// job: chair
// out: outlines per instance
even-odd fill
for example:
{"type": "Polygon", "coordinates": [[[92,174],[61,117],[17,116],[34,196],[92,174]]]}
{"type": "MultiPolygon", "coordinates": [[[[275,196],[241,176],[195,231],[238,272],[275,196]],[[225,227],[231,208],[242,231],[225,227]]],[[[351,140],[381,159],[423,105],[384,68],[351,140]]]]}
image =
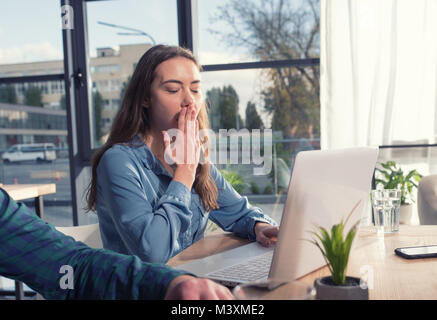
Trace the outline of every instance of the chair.
{"type": "MultiPolygon", "coordinates": [[[[80,241],[92,248],[98,249],[103,248],[102,241],[100,235],[99,225],[97,222],[96,224],[68,227],[54,227],[59,231],[73,238],[77,241],[80,241]]],[[[42,296],[39,294],[37,294],[37,300],[43,300],[42,296]]]]}
{"type": "Polygon", "coordinates": [[[95,224],[85,225],[81,226],[65,227],[56,227],[57,230],[69,236],[73,237],[76,241],[80,241],[84,243],[90,247],[98,249],[103,248],[102,241],[100,235],[99,224],[97,223],[95,224]]]}
{"type": "Polygon", "coordinates": [[[17,285],[21,284],[21,290],[20,288],[22,294],[21,299],[25,299],[26,296],[30,299],[38,299],[38,295],[35,291],[30,288],[25,284],[2,276],[0,278],[0,300],[11,300],[14,296],[16,300],[17,298],[17,285]]]}
{"type": "Polygon", "coordinates": [[[419,220],[421,225],[433,225],[437,224],[437,175],[431,175],[424,177],[420,180],[418,188],[418,199],[417,203],[419,220]]]}

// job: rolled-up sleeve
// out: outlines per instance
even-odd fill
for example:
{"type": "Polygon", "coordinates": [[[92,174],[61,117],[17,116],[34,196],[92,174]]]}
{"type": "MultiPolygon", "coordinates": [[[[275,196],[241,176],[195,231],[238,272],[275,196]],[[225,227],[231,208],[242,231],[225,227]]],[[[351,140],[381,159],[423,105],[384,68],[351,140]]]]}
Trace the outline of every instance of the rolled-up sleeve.
{"type": "MultiPolygon", "coordinates": [[[[115,227],[130,254],[135,254],[144,261],[153,262],[165,262],[179,250],[178,236],[188,228],[191,222],[192,214],[190,210],[191,194],[185,185],[176,181],[171,181],[164,193],[159,197],[156,190],[150,185],[142,185],[154,183],[150,181],[145,182],[140,178],[138,164],[130,153],[115,149],[108,149],[100,160],[97,171],[98,191],[98,202],[104,204],[104,212],[99,212],[99,220],[101,214],[109,214],[115,227]]],[[[108,248],[112,248],[109,243],[108,248]]]]}
{"type": "Polygon", "coordinates": [[[210,170],[211,174],[216,183],[218,190],[218,203],[219,209],[216,209],[210,212],[210,219],[217,224],[224,230],[233,232],[242,237],[246,237],[252,241],[256,240],[256,236],[254,232],[254,227],[256,222],[265,222],[274,225],[278,224],[272,219],[264,214],[260,208],[250,205],[247,197],[243,197],[237,192],[233,188],[217,169],[214,165],[210,164],[211,169],[210,170]]]}

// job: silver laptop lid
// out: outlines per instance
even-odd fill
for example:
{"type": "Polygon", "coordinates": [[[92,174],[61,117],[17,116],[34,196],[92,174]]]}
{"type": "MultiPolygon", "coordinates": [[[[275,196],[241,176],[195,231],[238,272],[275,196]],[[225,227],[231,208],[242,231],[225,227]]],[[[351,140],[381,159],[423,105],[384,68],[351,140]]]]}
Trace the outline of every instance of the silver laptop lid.
{"type": "Polygon", "coordinates": [[[353,208],[359,203],[346,225],[346,230],[362,218],[368,203],[372,178],[377,159],[378,147],[365,147],[336,150],[301,151],[297,156],[290,181],[279,232],[278,240],[273,257],[269,278],[282,279],[294,279],[299,278],[325,265],[325,260],[317,247],[308,241],[313,238],[312,231],[317,231],[317,226],[322,226],[329,230],[342,219],[346,219],[353,208]]]}

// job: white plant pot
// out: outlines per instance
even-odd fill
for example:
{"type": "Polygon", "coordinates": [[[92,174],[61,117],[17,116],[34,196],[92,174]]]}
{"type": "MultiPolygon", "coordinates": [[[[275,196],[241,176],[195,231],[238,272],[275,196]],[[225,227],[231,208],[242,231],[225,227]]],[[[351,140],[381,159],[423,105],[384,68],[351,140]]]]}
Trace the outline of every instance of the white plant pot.
{"type": "Polygon", "coordinates": [[[402,204],[400,207],[400,223],[403,224],[410,224],[412,215],[413,204],[402,204]]]}

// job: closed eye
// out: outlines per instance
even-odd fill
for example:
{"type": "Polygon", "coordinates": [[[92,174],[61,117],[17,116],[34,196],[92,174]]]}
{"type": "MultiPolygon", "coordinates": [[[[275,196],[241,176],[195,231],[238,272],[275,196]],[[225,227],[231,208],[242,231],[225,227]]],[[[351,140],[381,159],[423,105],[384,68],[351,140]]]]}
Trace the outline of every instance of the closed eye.
{"type": "Polygon", "coordinates": [[[178,89],[166,89],[166,91],[168,91],[170,93],[176,93],[180,90],[178,89]]]}

